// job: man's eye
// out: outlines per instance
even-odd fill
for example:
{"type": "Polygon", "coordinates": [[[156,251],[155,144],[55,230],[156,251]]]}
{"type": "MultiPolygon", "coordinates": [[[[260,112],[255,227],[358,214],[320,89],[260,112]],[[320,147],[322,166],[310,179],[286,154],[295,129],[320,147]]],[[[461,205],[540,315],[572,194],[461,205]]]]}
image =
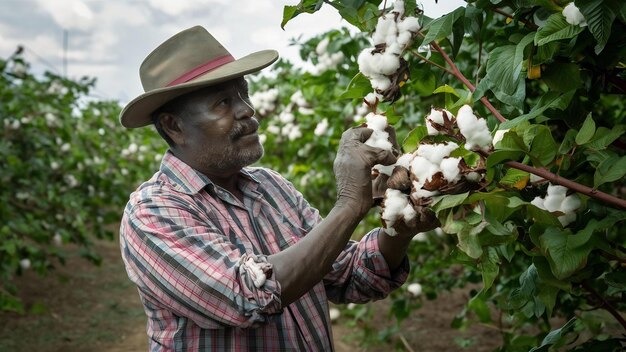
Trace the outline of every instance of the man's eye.
{"type": "Polygon", "coordinates": [[[228,105],[230,103],[230,99],[229,98],[225,98],[221,100],[218,103],[219,107],[220,106],[228,105]]]}

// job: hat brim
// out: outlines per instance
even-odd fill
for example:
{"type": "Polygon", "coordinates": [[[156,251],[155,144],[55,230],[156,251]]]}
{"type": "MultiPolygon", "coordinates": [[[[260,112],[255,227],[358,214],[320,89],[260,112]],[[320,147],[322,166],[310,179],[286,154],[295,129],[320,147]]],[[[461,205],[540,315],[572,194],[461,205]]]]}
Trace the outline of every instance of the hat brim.
{"type": "Polygon", "coordinates": [[[170,87],[156,89],[138,96],[126,105],[120,114],[120,123],[127,128],[136,128],[145,126],[152,123],[152,113],[160,107],[170,101],[180,96],[201,88],[213,85],[251,73],[257,72],[270,65],[278,59],[278,52],[274,50],[263,50],[246,56],[221,66],[195,78],[188,82],[170,87]]]}

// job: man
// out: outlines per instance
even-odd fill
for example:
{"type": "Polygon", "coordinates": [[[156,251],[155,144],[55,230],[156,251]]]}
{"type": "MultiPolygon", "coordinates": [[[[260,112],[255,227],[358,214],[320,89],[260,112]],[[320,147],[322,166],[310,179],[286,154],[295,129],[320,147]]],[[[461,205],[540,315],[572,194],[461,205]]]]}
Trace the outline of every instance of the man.
{"type": "Polygon", "coordinates": [[[363,144],[373,131],[361,126],[344,132],[334,165],[338,195],[336,204],[324,220],[289,182],[269,169],[248,167],[264,154],[257,135],[258,124],[248,97],[248,90],[244,75],[265,68],[277,59],[276,51],[261,51],[236,60],[203,27],[193,27],[172,37],[152,52],[141,65],[140,74],[146,92],[128,104],[120,115],[122,125],[132,128],[153,124],[171,147],[164,157],[159,171],[131,195],[123,217],[120,232],[122,254],[130,280],[136,283],[147,315],[150,350],[157,351],[255,351],[330,351],[333,347],[327,302],[363,302],[384,297],[404,282],[408,271],[405,255],[411,236],[422,230],[431,228],[432,224],[419,224],[422,228],[402,228],[399,236],[391,237],[377,228],[359,242],[349,241],[352,232],[373,204],[371,172],[372,165],[393,163],[396,159],[392,153],[363,144]]]}

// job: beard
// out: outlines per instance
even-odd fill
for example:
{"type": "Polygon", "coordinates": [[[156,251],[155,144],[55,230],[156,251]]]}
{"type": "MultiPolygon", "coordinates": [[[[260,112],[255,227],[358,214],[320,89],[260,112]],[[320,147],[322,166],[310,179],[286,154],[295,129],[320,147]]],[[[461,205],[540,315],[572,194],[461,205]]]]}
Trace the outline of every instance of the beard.
{"type": "Polygon", "coordinates": [[[217,153],[213,151],[207,151],[201,158],[201,164],[208,170],[227,170],[240,169],[256,162],[264,155],[264,150],[262,145],[258,141],[255,145],[242,148],[238,147],[236,144],[232,143],[226,148],[217,153]]]}

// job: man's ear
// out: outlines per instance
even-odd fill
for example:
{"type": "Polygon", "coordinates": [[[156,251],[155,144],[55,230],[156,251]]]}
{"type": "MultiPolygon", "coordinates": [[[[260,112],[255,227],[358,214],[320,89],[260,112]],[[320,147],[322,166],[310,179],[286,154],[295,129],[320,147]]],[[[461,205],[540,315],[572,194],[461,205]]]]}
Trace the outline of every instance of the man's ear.
{"type": "Polygon", "coordinates": [[[158,118],[160,121],[161,126],[163,130],[172,140],[176,145],[180,145],[184,144],[184,136],[182,123],[178,117],[170,113],[164,112],[159,115],[158,118]]]}

